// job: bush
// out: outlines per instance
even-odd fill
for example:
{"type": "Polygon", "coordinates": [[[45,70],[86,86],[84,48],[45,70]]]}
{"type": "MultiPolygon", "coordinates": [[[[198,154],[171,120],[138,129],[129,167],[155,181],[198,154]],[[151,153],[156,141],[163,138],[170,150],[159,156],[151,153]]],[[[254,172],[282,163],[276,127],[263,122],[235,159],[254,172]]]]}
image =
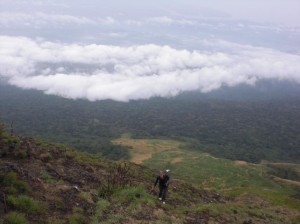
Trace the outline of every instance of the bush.
{"type": "Polygon", "coordinates": [[[5,223],[12,224],[28,224],[28,222],[25,217],[24,214],[15,212],[10,212],[12,213],[7,214],[4,218],[5,223]]]}
{"type": "Polygon", "coordinates": [[[44,208],[44,206],[40,203],[29,197],[25,195],[21,195],[17,197],[15,197],[11,195],[9,195],[7,199],[8,203],[15,207],[16,209],[20,210],[29,214],[32,214],[41,212],[44,208]]]}
{"type": "Polygon", "coordinates": [[[27,153],[24,151],[18,151],[15,155],[16,157],[20,159],[24,159],[24,158],[28,157],[27,153]]]}
{"type": "Polygon", "coordinates": [[[131,185],[131,181],[129,177],[130,171],[130,166],[126,163],[122,164],[120,164],[116,166],[112,166],[109,170],[109,173],[106,178],[106,181],[102,183],[102,184],[98,190],[98,194],[100,197],[105,199],[108,198],[116,192],[127,187],[131,185]]]}
{"type": "Polygon", "coordinates": [[[8,133],[4,132],[1,134],[2,139],[4,140],[5,139],[9,141],[10,139],[10,135],[8,133]]]}
{"type": "Polygon", "coordinates": [[[29,191],[29,185],[25,182],[21,180],[17,179],[17,177],[16,173],[12,172],[9,173],[0,175],[0,183],[5,187],[9,188],[13,188],[17,189],[18,192],[20,192],[24,193],[29,191]]]}
{"type": "Polygon", "coordinates": [[[84,215],[77,213],[70,215],[69,218],[68,224],[87,224],[89,223],[87,219],[84,215]]]}
{"type": "Polygon", "coordinates": [[[128,203],[133,203],[131,202],[138,203],[146,204],[149,206],[155,206],[155,199],[150,195],[146,192],[145,188],[144,188],[140,186],[136,187],[128,187],[126,188],[121,190],[114,195],[114,200],[115,198],[118,202],[127,204],[128,203]]]}
{"type": "Polygon", "coordinates": [[[91,203],[89,204],[94,204],[93,198],[91,193],[87,192],[80,192],[79,197],[81,199],[85,201],[86,202],[91,203]]]}
{"type": "Polygon", "coordinates": [[[54,184],[55,182],[55,181],[52,177],[52,176],[47,173],[48,172],[44,170],[44,171],[41,172],[41,176],[44,181],[48,184],[54,184]]]}
{"type": "Polygon", "coordinates": [[[97,201],[96,206],[95,215],[93,217],[93,222],[91,223],[96,224],[98,224],[98,219],[102,216],[103,216],[104,213],[106,209],[110,206],[110,202],[104,199],[101,198],[97,201]]]}

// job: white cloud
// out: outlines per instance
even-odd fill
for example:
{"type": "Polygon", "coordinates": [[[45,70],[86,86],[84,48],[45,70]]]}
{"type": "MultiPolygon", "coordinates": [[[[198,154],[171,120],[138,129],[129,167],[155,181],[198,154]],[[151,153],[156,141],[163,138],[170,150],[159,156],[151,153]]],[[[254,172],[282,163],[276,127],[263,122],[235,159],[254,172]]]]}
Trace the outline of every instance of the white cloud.
{"type": "Polygon", "coordinates": [[[240,45],[222,41],[206,42],[215,46],[214,51],[198,51],[178,50],[167,46],[151,45],[145,45],[125,47],[93,44],[89,45],[67,44],[48,42],[19,37],[0,36],[0,77],[4,78],[11,84],[23,88],[37,89],[49,94],[53,94],[68,98],[76,99],[81,98],[91,100],[114,99],[112,100],[126,101],[134,99],[145,99],[155,96],[169,97],[184,91],[197,90],[205,92],[217,89],[224,85],[233,86],[243,83],[252,84],[261,79],[269,79],[290,80],[300,83],[300,56],[264,48],[240,45]]]}
{"type": "Polygon", "coordinates": [[[99,24],[106,25],[115,25],[120,23],[112,17],[108,17],[110,16],[104,18],[100,18],[97,20],[101,23],[99,24]]]}
{"type": "Polygon", "coordinates": [[[0,12],[0,25],[9,27],[13,25],[14,26],[43,26],[51,24],[69,24],[67,25],[74,24],[82,25],[87,24],[91,24],[95,25],[96,23],[95,21],[89,18],[81,16],[75,16],[63,14],[48,14],[40,12],[31,14],[21,13],[2,12],[1,14],[0,12]]]}
{"type": "Polygon", "coordinates": [[[184,19],[176,19],[165,16],[160,16],[162,17],[152,17],[147,19],[147,22],[160,24],[169,25],[175,24],[176,25],[194,25],[196,24],[195,21],[184,19]]]}

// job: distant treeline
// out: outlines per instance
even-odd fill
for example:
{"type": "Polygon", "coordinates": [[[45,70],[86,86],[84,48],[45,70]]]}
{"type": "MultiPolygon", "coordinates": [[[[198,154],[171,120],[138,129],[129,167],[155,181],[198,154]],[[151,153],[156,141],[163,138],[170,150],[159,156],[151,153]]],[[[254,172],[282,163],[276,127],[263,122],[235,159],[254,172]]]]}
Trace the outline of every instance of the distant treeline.
{"type": "Polygon", "coordinates": [[[258,162],[262,160],[300,162],[300,97],[277,99],[243,100],[233,100],[204,97],[199,94],[183,94],[178,97],[169,99],[157,98],[146,100],[133,101],[128,103],[116,102],[108,100],[104,101],[90,102],[83,100],[69,100],[54,96],[45,95],[38,91],[22,90],[8,86],[0,86],[0,119],[8,123],[13,121],[15,130],[18,133],[37,137],[70,145],[82,150],[93,152],[100,152],[108,158],[112,159],[129,158],[129,151],[126,147],[113,145],[110,140],[119,136],[123,133],[130,132],[134,138],[159,138],[163,137],[185,140],[191,150],[199,150],[210,153],[215,156],[236,160],[244,160],[252,162],[258,162]]]}

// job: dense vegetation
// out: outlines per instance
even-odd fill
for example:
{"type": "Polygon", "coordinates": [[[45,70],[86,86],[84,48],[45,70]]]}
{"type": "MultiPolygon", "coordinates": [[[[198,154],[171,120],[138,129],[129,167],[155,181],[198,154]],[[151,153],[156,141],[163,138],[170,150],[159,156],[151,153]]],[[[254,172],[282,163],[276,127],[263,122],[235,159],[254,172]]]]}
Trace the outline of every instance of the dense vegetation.
{"type": "Polygon", "coordinates": [[[109,159],[129,158],[129,150],[125,146],[113,145],[110,141],[123,133],[130,132],[134,138],[160,138],[165,137],[187,141],[192,149],[208,152],[215,156],[238,160],[244,160],[252,162],[258,162],[262,160],[277,161],[287,161],[296,162],[300,161],[300,99],[298,94],[299,86],[294,88],[292,94],[278,93],[281,89],[276,88],[271,98],[269,92],[256,92],[250,89],[242,89],[243,94],[238,94],[241,89],[234,90],[238,92],[220,92],[219,94],[203,95],[196,93],[187,93],[171,99],[154,98],[147,100],[133,101],[128,103],[105,101],[90,102],[83,100],[69,100],[54,96],[44,95],[38,91],[22,90],[3,85],[0,89],[0,116],[8,125],[13,121],[15,132],[20,133],[67,144],[88,152],[100,152],[109,159]]]}

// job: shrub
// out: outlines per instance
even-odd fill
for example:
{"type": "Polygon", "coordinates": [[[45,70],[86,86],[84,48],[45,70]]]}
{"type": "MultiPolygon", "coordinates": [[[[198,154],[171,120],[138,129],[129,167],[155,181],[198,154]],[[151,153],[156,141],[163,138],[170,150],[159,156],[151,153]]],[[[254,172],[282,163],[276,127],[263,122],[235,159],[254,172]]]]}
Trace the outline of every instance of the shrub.
{"type": "Polygon", "coordinates": [[[12,224],[28,224],[28,222],[25,217],[24,214],[15,212],[11,212],[5,216],[4,219],[5,223],[12,224]]]}
{"type": "Polygon", "coordinates": [[[0,182],[4,187],[13,188],[17,189],[18,191],[24,193],[29,191],[29,185],[25,182],[21,180],[17,179],[17,177],[16,173],[12,172],[9,173],[0,175],[0,182]]]}
{"type": "Polygon", "coordinates": [[[24,151],[19,151],[16,153],[16,157],[20,159],[24,159],[24,158],[28,157],[27,153],[24,151]]]}
{"type": "Polygon", "coordinates": [[[54,184],[55,182],[55,180],[53,180],[52,176],[47,173],[47,171],[42,171],[41,174],[42,179],[47,183],[50,184],[54,184]]]}
{"type": "Polygon", "coordinates": [[[106,180],[100,187],[98,191],[99,196],[102,198],[108,198],[113,194],[119,190],[129,186],[131,185],[131,182],[129,176],[130,170],[130,166],[126,163],[122,164],[120,164],[116,166],[112,166],[109,171],[109,173],[106,178],[106,180]]]}
{"type": "Polygon", "coordinates": [[[64,224],[67,222],[65,220],[59,219],[55,217],[50,217],[48,220],[48,224],[64,224]]]}
{"type": "Polygon", "coordinates": [[[87,224],[89,223],[87,219],[83,214],[76,213],[71,215],[70,214],[68,224],[87,224]]]}
{"type": "Polygon", "coordinates": [[[10,135],[7,133],[5,132],[1,134],[2,139],[4,140],[5,139],[9,141],[10,139],[10,135]]]}
{"type": "Polygon", "coordinates": [[[137,187],[128,187],[124,189],[121,190],[114,195],[114,199],[121,203],[125,203],[125,204],[129,203],[133,203],[140,204],[138,203],[146,204],[149,206],[155,206],[155,201],[153,197],[147,193],[145,189],[143,187],[139,186],[137,187]]]}
{"type": "Polygon", "coordinates": [[[91,193],[87,192],[80,192],[79,197],[81,199],[91,204],[95,204],[94,203],[91,193]]]}
{"type": "Polygon", "coordinates": [[[56,207],[56,208],[61,209],[65,209],[66,204],[64,202],[61,198],[53,198],[53,201],[56,207]]]}
{"type": "Polygon", "coordinates": [[[2,142],[5,144],[8,144],[9,143],[9,139],[4,138],[3,140],[2,138],[2,142]]]}
{"type": "Polygon", "coordinates": [[[17,197],[10,195],[9,195],[7,199],[9,204],[13,205],[16,209],[20,210],[29,214],[37,213],[41,212],[44,208],[44,206],[40,203],[29,197],[25,195],[21,195],[17,197]]]}
{"type": "Polygon", "coordinates": [[[99,219],[102,215],[103,216],[105,210],[110,206],[110,202],[104,199],[101,198],[97,201],[96,206],[95,215],[94,215],[92,219],[93,219],[93,224],[98,224],[98,217],[99,219]]]}
{"type": "Polygon", "coordinates": [[[44,153],[39,156],[42,161],[46,163],[47,163],[52,159],[52,155],[48,152],[46,153],[44,153]]]}

